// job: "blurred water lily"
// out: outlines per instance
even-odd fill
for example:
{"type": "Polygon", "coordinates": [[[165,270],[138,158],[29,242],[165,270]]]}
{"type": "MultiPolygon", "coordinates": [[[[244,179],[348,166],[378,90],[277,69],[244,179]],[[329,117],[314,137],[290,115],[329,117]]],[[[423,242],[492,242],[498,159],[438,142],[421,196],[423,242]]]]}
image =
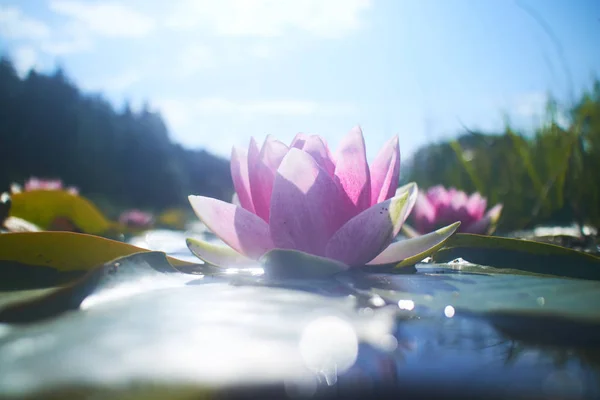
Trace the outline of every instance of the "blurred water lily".
{"type": "Polygon", "coordinates": [[[459,232],[481,234],[490,234],[502,211],[502,204],[497,204],[486,213],[487,199],[476,192],[468,196],[465,192],[452,188],[447,189],[440,185],[429,188],[426,193],[419,192],[412,217],[415,230],[421,234],[456,221],[461,221],[459,232]]]}
{"type": "Polygon", "coordinates": [[[127,210],[121,213],[119,217],[119,222],[124,225],[131,227],[142,228],[147,227],[151,225],[153,221],[153,215],[149,213],[136,209],[130,209],[132,210],[127,210]]]}
{"type": "Polygon", "coordinates": [[[192,207],[204,224],[228,246],[217,245],[197,239],[188,239],[187,243],[192,252],[206,262],[219,266],[228,267],[260,261],[264,266],[275,260],[289,265],[308,264],[336,271],[366,265],[396,264],[415,257],[417,262],[440,246],[456,229],[456,224],[418,238],[393,242],[415,203],[417,196],[417,185],[412,183],[398,189],[400,158],[398,136],[391,138],[382,148],[371,165],[367,163],[364,138],[360,128],[356,127],[350,131],[342,141],[335,156],[331,154],[325,139],[317,135],[298,134],[289,146],[268,135],[260,149],[253,137],[247,150],[233,148],[231,159],[231,172],[237,196],[235,200],[238,205],[203,196],[189,196],[192,207]]]}
{"type": "MultiPolygon", "coordinates": [[[[42,179],[35,177],[31,177],[25,182],[24,189],[25,191],[42,190],[64,190],[70,193],[76,195],[80,193],[77,187],[71,186],[67,187],[63,187],[63,182],[59,179],[42,179]]],[[[13,189],[13,191],[18,190],[16,186],[13,189]]]]}

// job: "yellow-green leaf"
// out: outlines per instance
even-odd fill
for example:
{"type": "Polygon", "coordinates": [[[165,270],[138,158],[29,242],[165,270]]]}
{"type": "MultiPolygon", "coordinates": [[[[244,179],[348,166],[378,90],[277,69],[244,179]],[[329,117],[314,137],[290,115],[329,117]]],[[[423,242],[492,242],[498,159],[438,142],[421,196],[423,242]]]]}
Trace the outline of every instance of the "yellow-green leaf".
{"type": "Polygon", "coordinates": [[[533,273],[583,279],[600,280],[600,258],[589,254],[560,246],[527,240],[468,234],[456,234],[448,240],[443,248],[433,255],[435,262],[447,262],[458,258],[462,258],[472,263],[492,267],[514,269],[533,273]]]}
{"type": "Polygon", "coordinates": [[[177,208],[173,208],[163,211],[157,218],[157,222],[162,225],[177,229],[183,230],[185,228],[187,213],[182,209],[177,208]]]}
{"type": "Polygon", "coordinates": [[[12,204],[10,211],[10,216],[18,217],[37,225],[44,229],[49,229],[54,220],[60,217],[66,218],[72,222],[85,233],[100,234],[118,226],[106,218],[94,204],[85,198],[68,192],[63,190],[35,190],[33,191],[16,193],[11,196],[12,204]]]}
{"type": "MultiPolygon", "coordinates": [[[[36,266],[50,267],[62,272],[87,270],[116,258],[136,253],[150,251],[129,244],[92,235],[69,232],[20,232],[0,234],[0,261],[9,261],[36,266]]],[[[189,266],[194,264],[171,257],[167,257],[172,266],[189,266]]]]}

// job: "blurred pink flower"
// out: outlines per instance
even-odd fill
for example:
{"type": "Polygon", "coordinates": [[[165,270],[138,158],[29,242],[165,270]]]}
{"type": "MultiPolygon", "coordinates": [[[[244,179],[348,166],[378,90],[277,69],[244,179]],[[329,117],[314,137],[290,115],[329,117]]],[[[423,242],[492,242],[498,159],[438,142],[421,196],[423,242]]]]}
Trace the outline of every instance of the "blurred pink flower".
{"type": "Polygon", "coordinates": [[[134,227],[145,227],[150,226],[153,221],[153,217],[152,214],[135,209],[125,211],[121,214],[119,218],[119,222],[127,226],[134,227]]]}
{"type": "Polygon", "coordinates": [[[419,192],[412,217],[415,229],[420,233],[424,233],[453,222],[460,221],[459,232],[481,234],[486,234],[499,217],[502,209],[502,204],[497,204],[486,213],[487,199],[476,192],[469,196],[464,192],[451,188],[446,190],[441,184],[430,188],[426,193],[419,192]]]}
{"type": "Polygon", "coordinates": [[[57,179],[42,179],[35,177],[31,177],[25,182],[24,189],[25,191],[42,190],[65,190],[70,193],[76,195],[79,193],[79,189],[73,186],[64,188],[61,180],[57,179]]]}
{"type": "Polygon", "coordinates": [[[188,239],[188,247],[204,261],[221,266],[231,266],[257,260],[273,249],[292,250],[324,258],[346,267],[396,263],[421,253],[442,242],[454,231],[455,227],[415,240],[393,242],[416,201],[417,186],[413,183],[397,189],[399,179],[400,155],[397,135],[384,145],[371,165],[367,163],[364,138],[360,127],[355,127],[343,139],[336,155],[332,155],[324,138],[317,135],[297,134],[290,146],[268,136],[260,149],[253,137],[247,150],[233,148],[231,159],[231,171],[239,205],[201,196],[189,196],[192,207],[204,224],[229,247],[217,246],[201,241],[188,239]]]}

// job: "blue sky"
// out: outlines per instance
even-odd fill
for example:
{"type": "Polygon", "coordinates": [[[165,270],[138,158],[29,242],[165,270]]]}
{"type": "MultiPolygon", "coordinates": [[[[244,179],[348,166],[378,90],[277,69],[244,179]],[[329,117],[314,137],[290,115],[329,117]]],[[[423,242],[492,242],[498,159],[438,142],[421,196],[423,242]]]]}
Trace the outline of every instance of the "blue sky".
{"type": "Polygon", "coordinates": [[[0,44],[2,52],[10,55],[23,75],[31,66],[43,72],[61,64],[75,83],[88,92],[101,92],[119,108],[126,98],[136,107],[146,100],[163,114],[173,139],[191,148],[202,147],[227,157],[233,144],[245,146],[252,135],[262,139],[268,132],[287,142],[299,131],[324,135],[334,149],[341,136],[357,123],[363,127],[370,159],[388,138],[398,133],[403,159],[423,144],[455,134],[463,124],[473,128],[500,129],[506,114],[519,126],[532,127],[539,119],[548,91],[564,102],[587,86],[600,69],[600,3],[596,0],[353,0],[26,0],[0,0],[0,44]],[[538,22],[519,5],[536,10],[558,40],[565,56],[563,63],[552,38],[538,22]]]}

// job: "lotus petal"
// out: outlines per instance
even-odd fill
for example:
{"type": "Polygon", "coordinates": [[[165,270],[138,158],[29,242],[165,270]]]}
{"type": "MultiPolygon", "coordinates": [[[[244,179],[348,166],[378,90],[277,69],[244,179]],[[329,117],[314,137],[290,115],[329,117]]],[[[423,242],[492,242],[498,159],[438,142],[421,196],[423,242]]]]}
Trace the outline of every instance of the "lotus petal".
{"type": "Polygon", "coordinates": [[[468,199],[466,206],[469,213],[474,219],[479,219],[483,217],[485,210],[487,206],[487,202],[486,198],[482,197],[478,192],[474,192],[468,199]]]}
{"type": "Polygon", "coordinates": [[[437,185],[427,190],[426,196],[430,203],[435,209],[441,206],[445,206],[450,205],[451,197],[448,191],[441,185],[437,185]]]}
{"type": "Polygon", "coordinates": [[[497,204],[486,213],[484,217],[477,221],[467,226],[462,230],[464,233],[485,234],[490,234],[492,233],[499,218],[501,214],[503,206],[502,204],[497,204]]]}
{"type": "Polygon", "coordinates": [[[256,214],[256,207],[255,203],[260,202],[262,199],[261,187],[259,186],[260,180],[258,179],[259,175],[256,170],[260,159],[260,150],[256,141],[254,137],[251,136],[247,153],[248,169],[248,173],[250,189],[250,193],[254,209],[254,213],[256,214]]]}
{"type": "Polygon", "coordinates": [[[405,214],[406,212],[405,219],[406,219],[413,209],[416,203],[419,193],[418,186],[415,182],[411,182],[406,184],[399,188],[396,192],[395,197],[400,194],[407,193],[409,197],[408,198],[408,203],[406,207],[405,214]]]}
{"type": "Polygon", "coordinates": [[[205,241],[193,238],[187,238],[186,241],[187,246],[193,254],[205,262],[212,265],[223,268],[231,267],[248,266],[256,263],[255,261],[237,252],[229,246],[219,245],[205,241]]]}
{"type": "Polygon", "coordinates": [[[336,184],[326,171],[307,153],[294,147],[287,154],[277,172],[273,188],[269,225],[273,242],[277,248],[286,249],[294,249],[317,255],[324,255],[327,242],[346,220],[342,207],[343,199],[336,184]]]}
{"type": "MultiPolygon", "coordinates": [[[[364,210],[370,206],[371,189],[369,168],[366,157],[364,138],[360,127],[354,127],[346,136],[342,141],[336,157],[336,165],[335,172],[336,182],[343,190],[346,196],[355,207],[353,211],[355,214],[364,210]]],[[[352,210],[347,211],[352,213],[352,210]]]]}
{"type": "Polygon", "coordinates": [[[329,175],[333,177],[335,172],[335,165],[332,159],[326,144],[320,136],[316,135],[311,135],[306,139],[304,144],[301,149],[311,155],[314,159],[329,175]]]}
{"type": "Polygon", "coordinates": [[[231,203],[237,206],[240,206],[241,208],[241,203],[240,203],[238,194],[234,192],[232,196],[232,198],[231,203]]]}
{"type": "Polygon", "coordinates": [[[418,188],[418,187],[415,182],[410,182],[410,183],[403,185],[397,188],[395,193],[393,197],[397,196],[406,191],[412,191],[416,188],[418,188]]]}
{"type": "Polygon", "coordinates": [[[202,222],[217,236],[236,251],[252,259],[256,260],[266,252],[274,247],[270,235],[268,224],[256,215],[242,208],[229,203],[208,197],[192,195],[188,197],[193,209],[202,222]]]}
{"type": "MultiPolygon", "coordinates": [[[[332,237],[327,244],[325,256],[340,261],[352,267],[363,265],[372,260],[390,244],[399,231],[408,214],[411,200],[411,193],[407,191],[386,201],[375,205],[362,212],[343,225],[332,237]]],[[[414,192],[412,201],[414,205],[414,192]]]]}
{"type": "Polygon", "coordinates": [[[460,221],[427,234],[413,238],[392,243],[381,253],[366,265],[372,265],[401,264],[398,266],[412,265],[409,263],[415,263],[422,260],[437,250],[447,239],[451,237],[460,225],[460,221]]]}
{"type": "Polygon", "coordinates": [[[302,149],[308,137],[308,135],[303,133],[298,133],[294,138],[291,143],[290,148],[295,148],[302,149]]]}
{"type": "Polygon", "coordinates": [[[312,279],[325,278],[348,269],[347,265],[331,259],[317,256],[299,251],[287,249],[273,249],[262,256],[259,261],[263,266],[266,277],[274,279],[291,279],[295,278],[312,279]]]}
{"type": "Polygon", "coordinates": [[[455,191],[451,196],[450,203],[451,209],[459,211],[467,206],[468,199],[467,194],[461,191],[455,191]]]}
{"type": "Polygon", "coordinates": [[[252,197],[255,213],[265,221],[269,221],[270,204],[275,174],[283,158],[288,153],[288,147],[280,141],[275,140],[269,135],[266,139],[260,152],[255,161],[254,167],[250,169],[250,181],[252,197]]]}
{"type": "Polygon", "coordinates": [[[255,212],[252,200],[252,197],[250,189],[250,184],[248,168],[248,155],[246,151],[235,147],[232,150],[230,167],[234,186],[241,207],[251,212],[255,212]]]}
{"type": "Polygon", "coordinates": [[[395,191],[398,184],[400,167],[400,156],[398,136],[394,136],[385,144],[376,157],[370,168],[371,192],[371,205],[384,201],[394,196],[395,191]]]}
{"type": "Polygon", "coordinates": [[[276,172],[283,159],[289,150],[288,146],[282,142],[273,138],[272,135],[268,135],[265,140],[265,142],[261,150],[260,159],[274,172],[276,172]]]}
{"type": "Polygon", "coordinates": [[[435,222],[436,216],[436,211],[434,207],[431,203],[428,196],[425,196],[423,193],[419,192],[417,196],[413,217],[415,228],[420,232],[424,232],[429,231],[435,222]]]}

